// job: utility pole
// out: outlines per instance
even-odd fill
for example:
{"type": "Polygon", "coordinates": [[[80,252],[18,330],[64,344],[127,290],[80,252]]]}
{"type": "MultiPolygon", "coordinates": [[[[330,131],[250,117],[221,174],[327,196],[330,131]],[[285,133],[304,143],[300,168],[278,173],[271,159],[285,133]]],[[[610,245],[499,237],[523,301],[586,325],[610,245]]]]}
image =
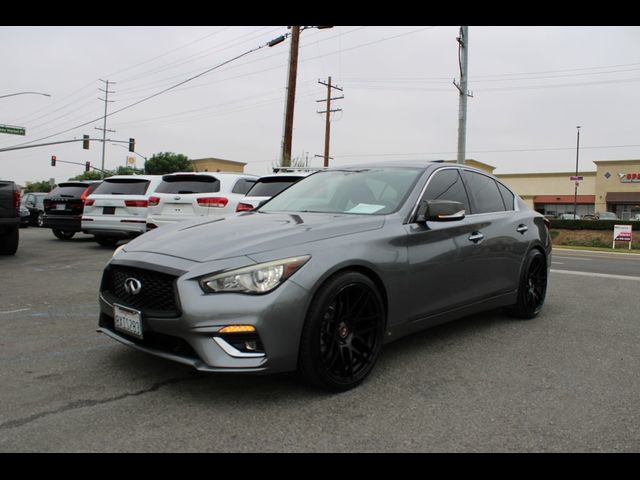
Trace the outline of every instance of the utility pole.
{"type": "Polygon", "coordinates": [[[94,127],[97,130],[102,130],[103,134],[102,145],[102,153],[101,174],[101,178],[104,178],[105,155],[106,137],[106,131],[115,132],[115,130],[107,130],[106,126],[107,118],[107,109],[108,103],[113,102],[108,100],[109,93],[116,93],[109,90],[109,83],[113,84],[116,82],[111,82],[99,79],[105,84],[105,90],[98,89],[106,94],[104,99],[99,98],[99,100],[103,100],[105,104],[104,109],[103,128],[94,127]]]}
{"type": "Polygon", "coordinates": [[[577,142],[576,153],[575,180],[574,203],[574,220],[577,219],[577,193],[579,184],[578,175],[579,150],[580,132],[580,126],[577,126],[577,142]]]}
{"type": "Polygon", "coordinates": [[[459,35],[457,39],[459,46],[458,50],[460,74],[460,81],[458,84],[454,78],[453,83],[459,91],[458,137],[457,163],[461,164],[465,164],[466,148],[466,130],[467,108],[467,97],[473,97],[472,93],[468,91],[468,51],[469,45],[468,26],[461,26],[459,35]]]}
{"type": "Polygon", "coordinates": [[[291,43],[289,61],[288,81],[284,132],[283,137],[282,156],[281,167],[289,167],[291,163],[292,137],[293,131],[293,123],[295,100],[297,71],[298,55],[300,30],[300,26],[291,26],[291,43]]]}
{"type": "Polygon", "coordinates": [[[331,101],[345,98],[343,96],[331,98],[332,88],[342,92],[343,89],[331,84],[331,76],[329,76],[326,83],[319,80],[318,83],[327,87],[327,95],[326,100],[317,100],[317,102],[326,102],[326,110],[317,112],[318,114],[326,113],[325,132],[324,159],[324,167],[329,167],[329,156],[330,134],[330,113],[335,112],[342,111],[342,109],[331,109],[331,101]]]}

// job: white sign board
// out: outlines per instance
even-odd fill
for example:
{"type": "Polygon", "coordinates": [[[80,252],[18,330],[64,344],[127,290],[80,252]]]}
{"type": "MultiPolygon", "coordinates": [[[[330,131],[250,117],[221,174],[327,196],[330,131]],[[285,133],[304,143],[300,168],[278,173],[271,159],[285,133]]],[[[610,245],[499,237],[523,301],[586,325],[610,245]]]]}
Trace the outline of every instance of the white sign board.
{"type": "Polygon", "coordinates": [[[631,251],[632,233],[632,225],[614,225],[613,243],[613,247],[615,250],[615,242],[620,241],[629,242],[629,248],[631,251]]]}

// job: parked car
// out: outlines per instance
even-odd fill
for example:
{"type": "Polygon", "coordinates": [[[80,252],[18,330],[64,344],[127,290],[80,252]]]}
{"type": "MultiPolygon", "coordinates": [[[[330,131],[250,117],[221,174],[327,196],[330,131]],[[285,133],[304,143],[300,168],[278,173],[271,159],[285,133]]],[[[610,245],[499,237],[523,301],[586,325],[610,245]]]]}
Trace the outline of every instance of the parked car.
{"type": "Polygon", "coordinates": [[[70,181],[60,183],[57,187],[47,194],[43,200],[44,212],[42,226],[46,228],[51,228],[53,234],[58,238],[62,240],[66,240],[71,238],[77,233],[81,231],[81,221],[85,203],[86,193],[100,184],[100,181],[70,181]]]}
{"type": "Polygon", "coordinates": [[[599,220],[617,220],[618,218],[616,214],[612,212],[596,212],[596,218],[599,220]]]}
{"type": "Polygon", "coordinates": [[[29,225],[30,212],[29,211],[25,206],[21,204],[20,207],[20,228],[27,228],[29,225]]]}
{"type": "Polygon", "coordinates": [[[581,219],[584,220],[597,220],[597,218],[595,214],[584,214],[581,219]]]}
{"type": "Polygon", "coordinates": [[[180,223],[156,229],[118,248],[104,270],[99,297],[99,331],[128,346],[208,372],[269,373],[297,370],[313,385],[330,390],[346,390],[360,384],[373,369],[383,344],[431,326],[484,310],[505,307],[515,317],[529,319],[537,316],[543,307],[550,264],[551,245],[548,220],[533,210],[495,177],[472,167],[431,162],[399,162],[314,172],[253,211],[229,215],[217,221],[203,220],[180,223]]]}
{"type": "Polygon", "coordinates": [[[284,190],[298,181],[312,173],[310,170],[306,172],[295,172],[279,173],[260,177],[246,194],[246,196],[241,199],[236,208],[236,212],[248,211],[257,207],[262,203],[284,190]]]}
{"type": "Polygon", "coordinates": [[[635,221],[640,221],[640,214],[636,214],[631,216],[630,220],[635,221]]]}
{"type": "Polygon", "coordinates": [[[106,179],[87,197],[84,213],[82,217],[82,232],[92,234],[98,244],[107,247],[114,247],[120,239],[133,238],[147,231],[147,211],[149,207],[149,198],[163,179],[161,175],[115,175],[106,179]]]}
{"type": "Polygon", "coordinates": [[[564,214],[560,214],[558,217],[559,220],[579,220],[581,219],[580,215],[575,215],[572,213],[562,213],[564,214]]]}
{"type": "Polygon", "coordinates": [[[200,217],[219,216],[234,213],[238,204],[257,180],[257,176],[239,173],[215,172],[181,172],[164,175],[162,181],[149,201],[148,230],[164,225],[200,217]]]}
{"type": "Polygon", "coordinates": [[[0,255],[12,255],[16,253],[19,245],[20,207],[20,192],[15,182],[11,181],[0,180],[0,255]]]}
{"type": "Polygon", "coordinates": [[[44,219],[44,199],[48,194],[45,192],[28,192],[30,193],[25,193],[22,199],[22,204],[29,210],[29,224],[35,226],[42,227],[44,219]]]}

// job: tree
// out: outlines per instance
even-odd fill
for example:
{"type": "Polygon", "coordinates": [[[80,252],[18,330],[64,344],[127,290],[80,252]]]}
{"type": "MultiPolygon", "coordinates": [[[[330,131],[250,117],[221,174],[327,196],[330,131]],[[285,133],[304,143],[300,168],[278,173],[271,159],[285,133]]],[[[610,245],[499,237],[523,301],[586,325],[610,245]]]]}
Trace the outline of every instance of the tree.
{"type": "Polygon", "coordinates": [[[24,190],[25,193],[36,192],[51,192],[51,186],[49,181],[43,181],[37,182],[31,182],[27,181],[24,190]]]}
{"type": "MultiPolygon", "coordinates": [[[[100,180],[101,178],[101,172],[100,172],[96,170],[91,170],[87,172],[84,172],[81,174],[71,178],[68,180],[100,180]]],[[[113,175],[114,174],[109,172],[105,174],[105,178],[106,177],[113,175]]]]}
{"type": "Polygon", "coordinates": [[[193,171],[193,166],[186,155],[169,152],[161,152],[156,154],[155,154],[145,162],[145,172],[148,174],[159,175],[183,171],[193,171]]]}

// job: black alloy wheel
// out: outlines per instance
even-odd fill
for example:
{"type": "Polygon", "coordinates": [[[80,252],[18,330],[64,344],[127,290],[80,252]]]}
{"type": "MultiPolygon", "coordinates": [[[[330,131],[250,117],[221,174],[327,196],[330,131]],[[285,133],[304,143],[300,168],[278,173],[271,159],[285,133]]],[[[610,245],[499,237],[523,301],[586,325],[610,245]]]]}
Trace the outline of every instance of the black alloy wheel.
{"type": "Polygon", "coordinates": [[[518,299],[516,304],[509,309],[510,313],[518,318],[531,319],[537,316],[540,312],[543,306],[545,300],[547,285],[547,263],[544,254],[535,248],[529,252],[526,259],[518,291],[518,299]]]}
{"type": "Polygon", "coordinates": [[[368,277],[356,272],[344,272],[332,278],[320,289],[311,306],[303,332],[300,357],[300,368],[303,374],[312,385],[335,391],[344,391],[356,386],[364,380],[374,366],[381,348],[385,322],[385,313],[382,298],[376,286],[368,277]]]}

